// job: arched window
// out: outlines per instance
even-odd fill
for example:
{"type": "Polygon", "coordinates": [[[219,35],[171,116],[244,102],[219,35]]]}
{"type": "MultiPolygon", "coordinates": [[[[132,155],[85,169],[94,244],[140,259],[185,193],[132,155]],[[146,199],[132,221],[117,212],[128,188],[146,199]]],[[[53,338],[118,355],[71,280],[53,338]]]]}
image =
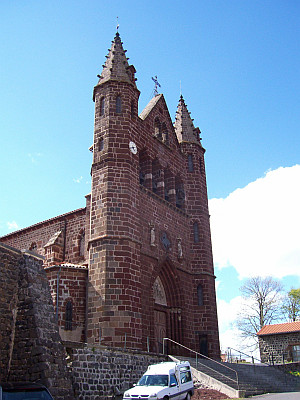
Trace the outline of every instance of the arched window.
{"type": "Polygon", "coordinates": [[[103,96],[100,100],[100,115],[103,116],[105,112],[105,99],[103,96]]]}
{"type": "Polygon", "coordinates": [[[162,139],[163,143],[168,144],[168,132],[166,126],[166,125],[164,122],[162,125],[162,139]]]}
{"type": "Polygon", "coordinates": [[[152,191],[157,194],[161,196],[163,196],[164,195],[163,190],[163,170],[158,160],[156,159],[152,161],[152,191]]]}
{"type": "Polygon", "coordinates": [[[101,138],[98,143],[98,150],[101,151],[103,150],[104,146],[104,142],[103,138],[101,138]]]}
{"type": "Polygon", "coordinates": [[[141,185],[147,187],[149,190],[151,185],[152,169],[152,163],[145,149],[142,149],[139,153],[139,180],[141,185]]]}
{"type": "Polygon", "coordinates": [[[199,241],[199,226],[197,222],[196,221],[193,225],[193,229],[194,243],[198,243],[199,241]]]}
{"type": "Polygon", "coordinates": [[[154,136],[160,139],[161,139],[161,126],[160,122],[158,118],[156,118],[154,122],[154,136]]]}
{"type": "Polygon", "coordinates": [[[69,299],[69,301],[67,301],[65,309],[65,330],[72,330],[73,316],[72,303],[69,299]]]}
{"type": "Polygon", "coordinates": [[[172,184],[174,184],[174,179],[172,175],[171,174],[170,170],[167,167],[164,171],[164,197],[166,201],[170,201],[170,191],[172,188],[172,184]]]}
{"type": "Polygon", "coordinates": [[[145,184],[145,174],[143,170],[141,169],[140,168],[139,177],[139,181],[140,185],[144,186],[145,184]]]}
{"type": "Polygon", "coordinates": [[[198,306],[203,306],[203,288],[201,284],[200,283],[197,287],[197,300],[198,306]]]}
{"type": "Polygon", "coordinates": [[[80,238],[79,245],[79,255],[83,257],[84,257],[85,253],[85,231],[83,231],[80,238]]]}
{"type": "Polygon", "coordinates": [[[121,96],[117,96],[116,99],[116,113],[121,113],[122,111],[122,107],[121,96]]]}
{"type": "Polygon", "coordinates": [[[34,251],[38,250],[37,249],[37,245],[36,242],[32,242],[29,248],[29,250],[34,251]]]}
{"type": "Polygon", "coordinates": [[[182,209],[184,209],[185,201],[185,195],[184,188],[183,184],[181,180],[178,176],[176,176],[175,181],[176,200],[176,207],[182,209]]]}
{"type": "Polygon", "coordinates": [[[189,172],[193,172],[194,171],[193,158],[192,154],[188,154],[188,170],[189,172]]]}

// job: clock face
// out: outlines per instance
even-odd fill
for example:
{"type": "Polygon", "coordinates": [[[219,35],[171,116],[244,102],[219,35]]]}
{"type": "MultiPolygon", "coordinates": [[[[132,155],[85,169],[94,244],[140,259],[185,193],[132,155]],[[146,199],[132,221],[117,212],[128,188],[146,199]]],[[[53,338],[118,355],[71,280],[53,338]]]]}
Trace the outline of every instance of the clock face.
{"type": "Polygon", "coordinates": [[[134,154],[137,154],[137,147],[135,143],[131,141],[129,143],[129,147],[130,151],[134,154]]]}

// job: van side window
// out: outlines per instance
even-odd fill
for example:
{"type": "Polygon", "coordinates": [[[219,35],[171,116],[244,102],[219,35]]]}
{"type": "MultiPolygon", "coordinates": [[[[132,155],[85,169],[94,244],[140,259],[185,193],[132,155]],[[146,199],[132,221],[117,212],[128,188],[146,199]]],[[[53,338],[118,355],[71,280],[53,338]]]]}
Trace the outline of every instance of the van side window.
{"type": "Polygon", "coordinates": [[[170,385],[171,387],[174,382],[177,387],[178,383],[175,375],[173,374],[171,375],[170,376],[170,385]]]}
{"type": "Polygon", "coordinates": [[[180,380],[181,384],[183,384],[188,382],[192,380],[192,378],[191,373],[189,369],[184,370],[186,371],[180,371],[180,380]]]}

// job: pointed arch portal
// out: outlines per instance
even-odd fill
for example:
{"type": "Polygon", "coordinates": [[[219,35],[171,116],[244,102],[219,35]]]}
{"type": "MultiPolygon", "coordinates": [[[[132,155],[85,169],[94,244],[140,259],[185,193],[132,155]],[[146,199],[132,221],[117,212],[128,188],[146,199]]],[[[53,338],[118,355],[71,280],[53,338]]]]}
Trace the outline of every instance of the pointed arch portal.
{"type": "Polygon", "coordinates": [[[154,325],[153,329],[154,335],[154,350],[157,352],[162,353],[163,349],[163,338],[168,337],[177,342],[182,343],[182,338],[181,297],[178,279],[174,268],[167,261],[163,266],[153,285],[153,294],[154,302],[153,319],[154,325]]]}

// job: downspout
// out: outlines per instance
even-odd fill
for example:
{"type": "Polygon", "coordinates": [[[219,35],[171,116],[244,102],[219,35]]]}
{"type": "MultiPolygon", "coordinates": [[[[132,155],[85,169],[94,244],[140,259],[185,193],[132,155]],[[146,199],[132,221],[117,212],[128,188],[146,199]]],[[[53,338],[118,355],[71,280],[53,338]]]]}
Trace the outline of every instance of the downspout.
{"type": "Polygon", "coordinates": [[[65,218],[64,223],[64,237],[63,252],[63,261],[65,261],[66,249],[66,232],[67,222],[65,218]]]}

